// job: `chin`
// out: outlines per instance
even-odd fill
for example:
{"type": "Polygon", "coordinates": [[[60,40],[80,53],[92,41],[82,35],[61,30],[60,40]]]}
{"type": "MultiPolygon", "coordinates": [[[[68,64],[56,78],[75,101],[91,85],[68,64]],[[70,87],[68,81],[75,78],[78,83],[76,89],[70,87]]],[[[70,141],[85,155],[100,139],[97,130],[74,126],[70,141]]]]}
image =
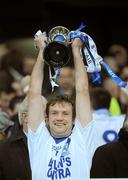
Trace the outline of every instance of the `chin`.
{"type": "Polygon", "coordinates": [[[55,133],[58,134],[56,135],[63,137],[67,136],[66,135],[66,133],[65,132],[61,132],[59,131],[55,133]]]}

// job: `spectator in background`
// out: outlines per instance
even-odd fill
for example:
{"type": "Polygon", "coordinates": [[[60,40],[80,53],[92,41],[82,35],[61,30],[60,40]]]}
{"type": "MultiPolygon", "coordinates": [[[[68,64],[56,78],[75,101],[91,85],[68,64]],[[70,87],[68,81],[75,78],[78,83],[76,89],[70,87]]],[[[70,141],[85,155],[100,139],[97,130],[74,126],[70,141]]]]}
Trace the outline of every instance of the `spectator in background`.
{"type": "Polygon", "coordinates": [[[11,99],[9,109],[10,107],[11,113],[11,114],[10,118],[13,119],[14,123],[15,122],[15,118],[13,117],[16,117],[21,103],[23,100],[25,96],[15,96],[15,97],[11,99]]]}
{"type": "Polygon", "coordinates": [[[0,112],[0,140],[4,140],[8,138],[9,134],[10,127],[14,125],[14,122],[11,121],[7,113],[3,112],[0,112]]]}
{"type": "Polygon", "coordinates": [[[128,54],[127,49],[123,46],[119,44],[115,44],[113,45],[109,48],[108,53],[109,55],[113,56],[120,70],[127,65],[128,65],[128,54]]]}
{"type": "Polygon", "coordinates": [[[24,95],[24,91],[22,90],[24,90],[22,86],[22,78],[21,80],[15,81],[14,80],[11,84],[12,89],[13,88],[15,92],[15,96],[19,96],[19,97],[24,95]]]}
{"type": "Polygon", "coordinates": [[[20,52],[14,51],[9,51],[8,53],[3,56],[1,60],[0,75],[0,94],[2,110],[5,112],[10,113],[9,106],[10,100],[15,96],[23,95],[23,94],[19,85],[19,82],[22,77],[22,54],[20,52]]]}
{"type": "Polygon", "coordinates": [[[6,44],[7,43],[1,43],[0,46],[0,68],[1,66],[1,60],[4,55],[8,53],[9,50],[6,44]]]}
{"type": "Polygon", "coordinates": [[[121,79],[125,81],[128,81],[128,66],[125,66],[122,70],[120,74],[121,79]]]}
{"type": "Polygon", "coordinates": [[[30,76],[28,75],[24,76],[21,80],[17,81],[14,81],[11,85],[11,86],[15,91],[15,96],[20,97],[25,96],[23,95],[27,95],[27,94],[29,87],[30,76]]]}
{"type": "Polygon", "coordinates": [[[111,96],[109,92],[106,90],[100,87],[99,88],[95,88],[91,89],[90,94],[92,104],[93,112],[93,118],[95,126],[95,129],[96,135],[95,135],[97,147],[107,143],[109,143],[113,141],[117,141],[118,139],[118,133],[123,124],[125,116],[124,115],[112,116],[110,115],[109,110],[111,100],[111,96]]]}
{"type": "Polygon", "coordinates": [[[128,94],[127,94],[122,90],[121,90],[119,95],[120,105],[122,112],[122,113],[126,113],[128,104],[128,94]]]}
{"type": "Polygon", "coordinates": [[[111,115],[119,115],[121,114],[121,110],[120,106],[119,101],[120,87],[109,77],[110,78],[106,78],[103,82],[103,88],[109,92],[111,96],[111,100],[109,110],[111,115]]]}
{"type": "Polygon", "coordinates": [[[96,151],[93,158],[91,170],[91,178],[128,178],[128,110],[127,113],[124,123],[124,124],[119,133],[119,138],[118,142],[112,143],[99,147],[96,151]]]}
{"type": "Polygon", "coordinates": [[[0,103],[1,109],[1,111],[6,112],[10,117],[12,114],[12,113],[9,106],[10,106],[10,102],[15,96],[15,92],[12,90],[3,90],[1,91],[0,92],[0,101],[1,105],[0,103]]]}
{"type": "Polygon", "coordinates": [[[15,123],[12,129],[11,130],[11,134],[9,138],[7,140],[3,141],[0,142],[0,179],[3,180],[16,180],[20,179],[25,180],[31,180],[31,173],[29,159],[27,144],[27,140],[26,136],[27,132],[28,116],[28,105],[27,98],[25,98],[23,102],[20,105],[18,113],[18,121],[15,121],[15,123]]]}
{"type": "Polygon", "coordinates": [[[33,67],[36,61],[37,60],[33,57],[29,56],[25,56],[22,63],[23,63],[23,74],[24,76],[29,75],[31,74],[33,67]]]}
{"type": "MultiPolygon", "coordinates": [[[[128,104],[128,96],[127,92],[125,93],[123,88],[120,92],[119,97],[121,103],[121,107],[122,111],[126,113],[128,104]]],[[[120,75],[121,79],[128,83],[128,66],[127,66],[123,68],[120,75]]]]}
{"type": "Polygon", "coordinates": [[[105,55],[104,60],[111,68],[116,74],[119,74],[120,70],[117,63],[115,58],[111,56],[106,56],[105,55]]]}
{"type": "Polygon", "coordinates": [[[31,57],[27,56],[25,56],[20,52],[16,50],[12,50],[10,51],[2,57],[1,61],[0,72],[0,79],[3,85],[0,85],[1,86],[6,86],[6,88],[11,87],[13,89],[14,89],[16,96],[23,96],[24,93],[23,92],[21,81],[23,77],[23,76],[30,75],[34,64],[35,63],[35,59],[31,57]],[[6,81],[6,85],[5,83],[6,81]]]}
{"type": "Polygon", "coordinates": [[[13,81],[13,78],[8,75],[5,71],[1,70],[0,71],[0,91],[13,91],[13,87],[12,89],[11,85],[13,81]]]}
{"type": "Polygon", "coordinates": [[[70,97],[75,96],[75,77],[74,70],[73,68],[69,66],[66,66],[61,68],[59,77],[56,79],[56,83],[60,86],[59,87],[55,89],[55,93],[64,94],[70,96],[70,97]]]}
{"type": "Polygon", "coordinates": [[[28,76],[26,76],[19,81],[15,81],[11,84],[12,86],[13,87],[8,87],[4,81],[2,86],[2,84],[0,84],[0,105],[1,111],[7,112],[9,115],[11,117],[18,112],[17,109],[18,105],[27,93],[29,88],[29,83],[30,77],[28,76]]]}
{"type": "Polygon", "coordinates": [[[11,50],[13,51],[10,51],[2,57],[1,62],[1,70],[5,72],[7,72],[5,73],[13,79],[13,80],[17,80],[21,79],[21,78],[23,74],[23,63],[22,65],[24,57],[22,53],[16,50],[11,50]]]}
{"type": "Polygon", "coordinates": [[[107,78],[105,78],[107,79],[103,81],[103,88],[109,92],[111,96],[117,98],[118,100],[119,95],[120,87],[115,83],[111,77],[107,78]]]}

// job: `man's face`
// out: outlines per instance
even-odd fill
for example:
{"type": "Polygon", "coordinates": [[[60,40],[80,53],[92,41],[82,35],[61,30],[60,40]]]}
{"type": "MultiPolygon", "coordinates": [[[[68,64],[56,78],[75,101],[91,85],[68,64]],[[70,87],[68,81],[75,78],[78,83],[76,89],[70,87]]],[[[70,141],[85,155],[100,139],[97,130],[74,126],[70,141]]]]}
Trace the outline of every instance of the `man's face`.
{"type": "Polygon", "coordinates": [[[125,66],[127,62],[127,52],[126,48],[120,45],[114,45],[110,47],[110,50],[109,50],[112,55],[112,57],[113,55],[115,59],[117,64],[120,66],[125,66]]]}
{"type": "Polygon", "coordinates": [[[72,105],[69,103],[64,102],[60,103],[56,103],[55,105],[49,107],[49,116],[46,120],[46,123],[50,131],[53,136],[58,138],[65,137],[71,134],[73,124],[72,111],[72,105]]]}

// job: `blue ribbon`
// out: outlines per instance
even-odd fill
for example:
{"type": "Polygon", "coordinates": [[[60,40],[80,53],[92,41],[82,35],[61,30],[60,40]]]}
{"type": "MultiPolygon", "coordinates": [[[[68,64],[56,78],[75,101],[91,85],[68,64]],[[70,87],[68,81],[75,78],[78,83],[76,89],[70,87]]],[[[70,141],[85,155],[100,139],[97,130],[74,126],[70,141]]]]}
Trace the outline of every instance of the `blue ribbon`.
{"type": "Polygon", "coordinates": [[[108,73],[112,78],[115,82],[117,84],[121,87],[125,88],[127,84],[127,83],[121,80],[112,70],[109,66],[108,64],[103,61],[101,61],[100,64],[104,66],[103,67],[107,70],[108,73]]]}
{"type": "Polygon", "coordinates": [[[101,78],[100,73],[96,72],[98,73],[92,73],[91,75],[91,79],[92,83],[97,84],[101,84],[101,78]]]}
{"type": "Polygon", "coordinates": [[[83,24],[85,23],[82,22],[78,29],[75,30],[75,32],[80,31],[87,26],[83,24]]]}
{"type": "MultiPolygon", "coordinates": [[[[85,45],[92,60],[95,66],[95,59],[92,54],[89,48],[89,43],[88,36],[80,32],[80,30],[82,30],[85,26],[82,22],[80,26],[77,30],[69,32],[68,36],[70,39],[79,38],[83,41],[85,45]]],[[[92,73],[91,78],[92,82],[96,84],[101,84],[101,78],[99,73],[92,73]]]]}
{"type": "MultiPolygon", "coordinates": [[[[93,55],[90,50],[89,44],[88,37],[87,35],[79,31],[81,30],[86,26],[82,24],[84,23],[81,23],[80,27],[76,30],[75,31],[71,31],[68,36],[72,39],[75,38],[80,38],[84,43],[93,62],[95,66],[96,62],[95,64],[96,61],[93,55]]],[[[103,60],[99,62],[106,70],[108,73],[112,78],[115,82],[117,84],[121,87],[124,88],[127,86],[127,83],[121,80],[112,70],[109,66],[110,65],[106,64],[103,60]]],[[[91,78],[93,83],[100,84],[101,82],[101,80],[100,73],[92,73],[91,78]]]]}
{"type": "Polygon", "coordinates": [[[61,70],[62,69],[58,68],[55,70],[56,76],[57,79],[60,75],[60,72],[61,70]]]}

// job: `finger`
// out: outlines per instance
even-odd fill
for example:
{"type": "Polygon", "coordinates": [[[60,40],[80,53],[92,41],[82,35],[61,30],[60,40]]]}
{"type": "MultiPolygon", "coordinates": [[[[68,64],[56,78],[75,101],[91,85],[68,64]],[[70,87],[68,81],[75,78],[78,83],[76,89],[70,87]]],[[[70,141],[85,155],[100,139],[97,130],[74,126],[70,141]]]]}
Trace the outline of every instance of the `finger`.
{"type": "Polygon", "coordinates": [[[42,34],[41,30],[38,30],[34,36],[35,38],[42,34]]]}

